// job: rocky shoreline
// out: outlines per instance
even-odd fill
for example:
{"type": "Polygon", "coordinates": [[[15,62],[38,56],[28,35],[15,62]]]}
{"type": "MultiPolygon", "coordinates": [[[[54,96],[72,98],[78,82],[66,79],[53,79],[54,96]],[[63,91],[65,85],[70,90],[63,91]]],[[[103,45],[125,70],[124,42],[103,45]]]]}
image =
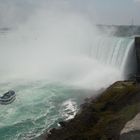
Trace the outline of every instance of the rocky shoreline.
{"type": "Polygon", "coordinates": [[[131,131],[121,134],[121,131],[126,128],[125,127],[128,121],[132,120],[140,111],[140,85],[134,81],[118,81],[105,90],[104,92],[97,97],[86,102],[82,105],[81,109],[77,114],[74,119],[64,122],[60,122],[61,127],[52,129],[46,134],[45,139],[48,140],[121,140],[125,140],[125,138],[128,140],[139,140],[137,139],[132,139],[136,137],[137,137],[140,130],[136,130],[132,132],[131,131]],[[133,137],[128,136],[133,134],[133,137]]]}

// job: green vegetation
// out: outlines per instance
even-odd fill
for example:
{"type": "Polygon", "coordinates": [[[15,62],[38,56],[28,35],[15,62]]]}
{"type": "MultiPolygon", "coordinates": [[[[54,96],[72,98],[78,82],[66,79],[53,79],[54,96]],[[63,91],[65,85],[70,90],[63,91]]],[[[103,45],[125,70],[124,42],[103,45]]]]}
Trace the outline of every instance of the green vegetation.
{"type": "Polygon", "coordinates": [[[73,119],[68,122],[63,122],[64,126],[58,129],[53,129],[47,139],[48,140],[119,140],[120,131],[121,131],[126,123],[133,118],[136,114],[140,112],[140,89],[139,85],[132,81],[126,81],[124,82],[117,82],[115,83],[107,89],[99,96],[95,99],[93,99],[89,102],[86,103],[82,105],[82,108],[80,112],[76,115],[74,119],[73,119]]]}

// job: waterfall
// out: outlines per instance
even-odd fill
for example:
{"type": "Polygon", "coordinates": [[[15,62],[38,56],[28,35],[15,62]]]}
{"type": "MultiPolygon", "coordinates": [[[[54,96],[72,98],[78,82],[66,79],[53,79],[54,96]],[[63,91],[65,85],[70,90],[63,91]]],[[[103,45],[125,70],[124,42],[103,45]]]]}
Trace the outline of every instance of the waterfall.
{"type": "Polygon", "coordinates": [[[129,74],[134,72],[136,68],[136,57],[134,45],[134,38],[130,37],[106,37],[102,36],[94,39],[93,46],[89,49],[90,51],[89,53],[91,58],[95,59],[101,63],[112,66],[122,71],[122,73],[127,71],[128,67],[132,70],[130,71],[129,69],[129,74]],[[133,69],[131,68],[132,66],[133,68],[133,69]],[[129,67],[128,65],[129,63],[129,67]]]}
{"type": "Polygon", "coordinates": [[[94,45],[91,49],[91,56],[96,59],[102,62],[103,63],[110,65],[112,65],[118,68],[122,68],[122,67],[126,60],[125,60],[130,49],[133,45],[134,41],[134,39],[130,38],[111,37],[100,37],[96,39],[95,47],[94,45]]]}

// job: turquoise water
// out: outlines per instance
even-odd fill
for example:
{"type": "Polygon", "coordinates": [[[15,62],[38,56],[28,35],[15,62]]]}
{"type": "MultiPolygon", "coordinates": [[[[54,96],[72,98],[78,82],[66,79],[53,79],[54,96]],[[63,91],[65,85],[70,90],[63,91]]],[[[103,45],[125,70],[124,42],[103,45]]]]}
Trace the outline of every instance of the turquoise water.
{"type": "Polygon", "coordinates": [[[15,81],[11,83],[1,83],[0,86],[0,93],[3,93],[10,89],[11,89],[15,90],[17,97],[16,95],[16,99],[12,104],[6,105],[0,105],[0,140],[20,140],[35,139],[46,130],[57,126],[57,123],[63,119],[66,120],[70,119],[74,116],[78,109],[80,104],[86,96],[87,97],[90,93],[90,92],[73,87],[68,86],[60,84],[61,83],[49,83],[45,81],[27,82],[15,81]]]}

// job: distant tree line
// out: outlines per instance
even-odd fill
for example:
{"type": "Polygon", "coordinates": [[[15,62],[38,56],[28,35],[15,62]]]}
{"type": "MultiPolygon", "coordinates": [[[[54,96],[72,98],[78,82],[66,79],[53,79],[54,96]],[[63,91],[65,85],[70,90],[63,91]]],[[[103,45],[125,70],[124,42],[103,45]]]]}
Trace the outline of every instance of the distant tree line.
{"type": "Polygon", "coordinates": [[[108,35],[121,36],[119,37],[124,36],[129,36],[140,35],[140,26],[128,25],[96,25],[99,31],[99,32],[106,33],[104,34],[108,33],[108,35]]]}

